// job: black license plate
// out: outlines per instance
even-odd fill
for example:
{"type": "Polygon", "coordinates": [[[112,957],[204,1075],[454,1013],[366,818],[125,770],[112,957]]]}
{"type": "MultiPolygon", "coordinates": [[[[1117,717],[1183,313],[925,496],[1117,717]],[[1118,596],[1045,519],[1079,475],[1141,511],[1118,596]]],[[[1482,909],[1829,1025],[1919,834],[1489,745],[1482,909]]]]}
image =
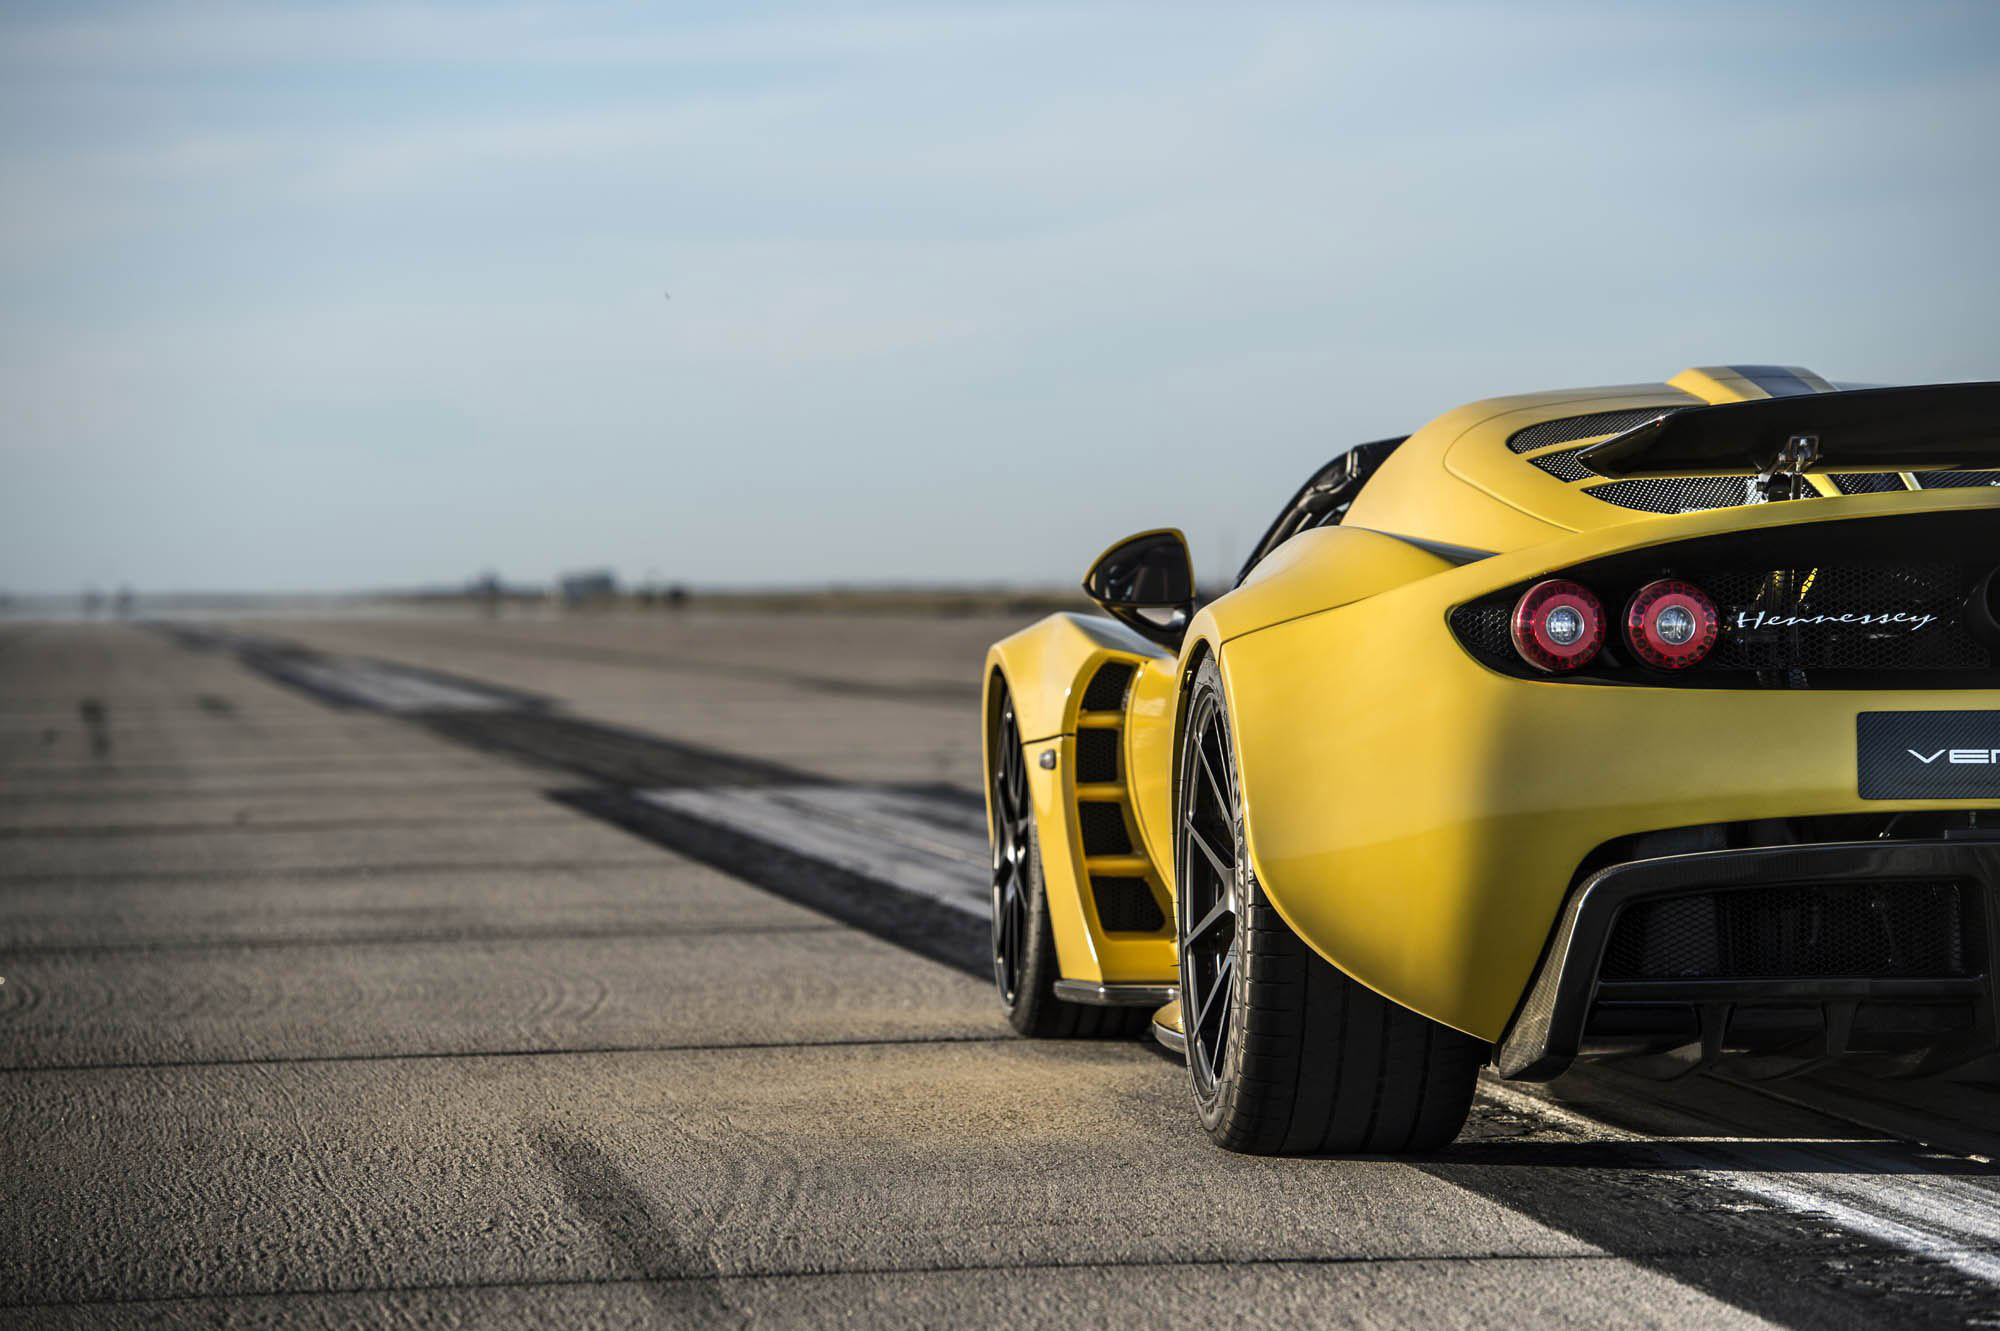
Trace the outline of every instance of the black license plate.
{"type": "Polygon", "coordinates": [[[2000,797],[2000,711],[1902,711],[1860,713],[1857,719],[1858,793],[1863,799],[1954,799],[2000,797]]]}

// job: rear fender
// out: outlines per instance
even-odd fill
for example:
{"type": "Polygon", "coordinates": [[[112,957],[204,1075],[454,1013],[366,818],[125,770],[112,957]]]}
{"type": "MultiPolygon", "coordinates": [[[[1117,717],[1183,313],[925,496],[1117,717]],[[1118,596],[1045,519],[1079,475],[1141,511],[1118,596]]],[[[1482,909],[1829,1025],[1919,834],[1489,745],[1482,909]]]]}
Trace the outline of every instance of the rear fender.
{"type": "Polygon", "coordinates": [[[1564,536],[1295,617],[1246,617],[1226,596],[1193,628],[1213,636],[1222,669],[1248,816],[1248,849],[1268,899],[1300,937],[1343,972],[1402,1005],[1482,1039],[1498,1039],[1518,1005],[1579,866],[1594,847],[1632,833],[1729,821],[1883,810],[1861,799],[1855,785],[1855,714],[1877,708],[1990,708],[1993,691],[1779,690],[1595,687],[1501,674],[1482,665],[1454,639],[1446,618],[1454,605],[1597,559],[1702,537],[1858,518],[2000,507],[2000,494],[1983,488],[1847,496],[1666,516],[1564,536]],[[1616,741],[1631,735],[1706,737],[1698,746],[1663,746],[1616,741]]]}

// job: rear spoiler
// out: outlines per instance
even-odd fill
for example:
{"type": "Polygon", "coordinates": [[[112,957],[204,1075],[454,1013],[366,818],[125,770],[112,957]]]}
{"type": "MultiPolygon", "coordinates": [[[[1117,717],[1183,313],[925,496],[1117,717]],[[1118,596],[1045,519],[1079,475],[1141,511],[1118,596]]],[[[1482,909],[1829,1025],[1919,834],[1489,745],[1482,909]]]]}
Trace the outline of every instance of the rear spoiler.
{"type": "Polygon", "coordinates": [[[1789,473],[1809,471],[1902,471],[1964,467],[2000,468],[2000,381],[1940,385],[1862,389],[1669,410],[1653,420],[1578,453],[1578,459],[1603,476],[1622,478],[1789,473]]]}

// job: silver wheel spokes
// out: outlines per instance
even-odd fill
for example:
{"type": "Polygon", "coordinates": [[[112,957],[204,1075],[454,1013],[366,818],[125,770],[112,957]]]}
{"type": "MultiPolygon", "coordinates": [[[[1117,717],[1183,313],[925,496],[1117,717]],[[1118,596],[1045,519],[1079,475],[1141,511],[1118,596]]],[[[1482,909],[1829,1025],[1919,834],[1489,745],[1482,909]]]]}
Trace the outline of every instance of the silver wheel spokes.
{"type": "Polygon", "coordinates": [[[1227,1049],[1233,993],[1241,951],[1239,917],[1246,885],[1241,820],[1225,717],[1214,699],[1205,699],[1190,727],[1192,763],[1183,773],[1178,834],[1180,955],[1184,1027],[1189,1062],[1198,1093],[1206,1100],[1220,1081],[1227,1049]]]}
{"type": "Polygon", "coordinates": [[[1029,933],[1028,859],[1031,853],[1030,828],[1032,806],[1028,791],[1025,761],[1011,700],[1004,702],[993,754],[992,786],[994,818],[992,898],[992,936],[995,980],[1008,1006],[1017,1002],[1029,933]]]}

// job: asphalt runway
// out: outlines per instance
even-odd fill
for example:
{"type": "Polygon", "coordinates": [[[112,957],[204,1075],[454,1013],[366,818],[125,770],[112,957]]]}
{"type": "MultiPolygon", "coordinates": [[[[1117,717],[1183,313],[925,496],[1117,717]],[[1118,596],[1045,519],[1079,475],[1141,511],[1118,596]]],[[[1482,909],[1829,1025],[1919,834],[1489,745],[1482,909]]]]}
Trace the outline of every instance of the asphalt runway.
{"type": "Polygon", "coordinates": [[[1706,1076],[1664,1085],[1592,1069],[1545,1088],[1487,1087],[1459,1144],[1424,1160],[1255,1160],[1221,1153],[1198,1131],[1179,1064],[1145,1041],[1025,1042],[1010,1035],[984,977],[976,680],[984,644],[1014,626],[1005,620],[677,614],[486,619],[442,614],[366,620],[0,626],[0,1324],[28,1326],[1167,1325],[1201,1317],[1229,1325],[1922,1327],[2000,1324],[2000,1100],[1988,1070],[1893,1087],[1829,1076],[1753,1087],[1706,1076]]]}

